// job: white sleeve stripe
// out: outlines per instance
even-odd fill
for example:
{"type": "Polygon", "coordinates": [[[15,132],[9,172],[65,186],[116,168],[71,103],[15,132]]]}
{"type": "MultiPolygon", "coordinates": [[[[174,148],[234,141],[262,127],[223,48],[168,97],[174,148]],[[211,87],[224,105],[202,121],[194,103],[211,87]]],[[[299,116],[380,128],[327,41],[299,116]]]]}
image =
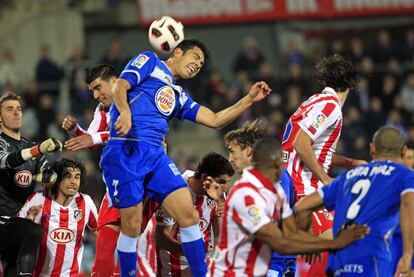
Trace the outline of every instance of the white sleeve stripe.
{"type": "Polygon", "coordinates": [[[140,75],[137,71],[131,70],[125,70],[120,74],[122,75],[124,73],[132,73],[136,75],[137,79],[136,85],[137,84],[141,83],[140,82],[140,75]]]}
{"type": "Polygon", "coordinates": [[[307,126],[304,126],[302,122],[298,122],[299,127],[310,137],[311,137],[312,140],[314,140],[315,134],[317,133],[313,134],[305,127],[307,126]]]}
{"type": "Polygon", "coordinates": [[[414,192],[414,188],[408,188],[404,190],[403,190],[400,195],[403,195],[407,193],[413,193],[414,192]]]}
{"type": "Polygon", "coordinates": [[[101,127],[101,123],[103,119],[103,118],[99,109],[99,104],[98,106],[95,110],[93,119],[88,128],[87,133],[91,135],[96,134],[99,130],[100,125],[101,127]]]}

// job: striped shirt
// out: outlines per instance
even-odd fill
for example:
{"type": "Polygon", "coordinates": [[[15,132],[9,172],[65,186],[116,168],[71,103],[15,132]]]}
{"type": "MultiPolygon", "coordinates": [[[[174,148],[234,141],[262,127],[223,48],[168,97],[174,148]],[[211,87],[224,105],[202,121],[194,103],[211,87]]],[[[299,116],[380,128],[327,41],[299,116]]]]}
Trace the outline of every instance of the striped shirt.
{"type": "Polygon", "coordinates": [[[285,129],[282,142],[285,166],[292,178],[297,195],[308,195],[322,187],[323,183],[305,166],[300,156],[293,147],[293,143],[300,128],[312,139],[312,148],[319,163],[327,173],[331,166],[337,143],[339,139],[342,127],[342,114],[340,101],[336,93],[332,88],[326,87],[322,92],[314,95],[300,105],[296,111],[290,118],[285,129]]]}
{"type": "Polygon", "coordinates": [[[209,267],[209,276],[265,276],[268,269],[272,251],[272,249],[254,236],[257,231],[264,226],[272,222],[278,222],[292,215],[292,211],[289,206],[286,200],[286,195],[283,189],[279,183],[274,184],[259,172],[253,169],[245,169],[241,179],[233,186],[225,203],[218,250],[215,257],[209,267]]]}
{"type": "Polygon", "coordinates": [[[43,195],[43,193],[33,193],[18,214],[19,217],[25,218],[30,207],[43,204],[43,210],[35,217],[34,222],[42,225],[44,229],[43,238],[40,245],[38,259],[35,271],[33,277],[67,277],[78,276],[83,254],[83,236],[86,225],[91,229],[97,229],[97,210],[90,196],[79,192],[73,199],[67,207],[64,207],[54,201],[50,198],[43,195]]]}

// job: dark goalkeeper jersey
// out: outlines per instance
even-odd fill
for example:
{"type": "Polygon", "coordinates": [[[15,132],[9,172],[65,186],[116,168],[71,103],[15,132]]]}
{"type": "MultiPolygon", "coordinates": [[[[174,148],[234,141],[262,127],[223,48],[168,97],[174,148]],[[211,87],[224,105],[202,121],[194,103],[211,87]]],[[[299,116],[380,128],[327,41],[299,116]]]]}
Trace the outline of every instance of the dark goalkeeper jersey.
{"type": "Polygon", "coordinates": [[[34,175],[40,172],[40,169],[46,165],[47,161],[44,156],[40,156],[37,158],[26,161],[22,161],[22,159],[14,159],[22,149],[33,147],[33,143],[24,138],[20,140],[16,140],[2,133],[0,136],[0,217],[4,219],[8,217],[14,217],[24,204],[27,199],[34,191],[34,183],[32,180],[34,175]]]}

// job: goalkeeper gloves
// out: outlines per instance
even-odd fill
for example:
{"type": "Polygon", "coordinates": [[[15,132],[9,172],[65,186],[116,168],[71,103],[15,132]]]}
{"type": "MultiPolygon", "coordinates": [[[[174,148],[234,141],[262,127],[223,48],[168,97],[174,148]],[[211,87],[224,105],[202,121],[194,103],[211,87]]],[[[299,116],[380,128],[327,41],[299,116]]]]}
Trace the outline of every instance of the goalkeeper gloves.
{"type": "Polygon", "coordinates": [[[53,187],[58,177],[56,172],[49,166],[50,167],[45,168],[39,173],[36,175],[34,175],[33,180],[37,182],[43,183],[45,187],[49,189],[53,187]]]}
{"type": "Polygon", "coordinates": [[[30,149],[30,154],[31,152],[32,157],[36,157],[40,155],[41,154],[53,153],[54,152],[62,151],[63,145],[58,139],[54,138],[49,138],[41,143],[41,144],[36,145],[30,149]]]}

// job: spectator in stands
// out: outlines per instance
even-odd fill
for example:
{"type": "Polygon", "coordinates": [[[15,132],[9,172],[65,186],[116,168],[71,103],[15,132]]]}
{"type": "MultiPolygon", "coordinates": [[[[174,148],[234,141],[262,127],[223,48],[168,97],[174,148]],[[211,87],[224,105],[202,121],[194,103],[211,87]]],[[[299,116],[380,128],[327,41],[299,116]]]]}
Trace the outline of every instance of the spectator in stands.
{"type": "Polygon", "coordinates": [[[383,109],[383,103],[382,103],[380,98],[376,97],[374,97],[370,99],[370,106],[368,112],[365,116],[365,129],[367,133],[368,137],[372,137],[375,132],[386,123],[387,118],[386,114],[383,109]]]}
{"type": "Polygon", "coordinates": [[[24,81],[24,76],[15,61],[13,53],[11,50],[6,50],[3,54],[3,58],[1,63],[0,64],[0,87],[12,89],[20,88],[20,87],[24,81]]]}
{"type": "Polygon", "coordinates": [[[126,55],[122,45],[122,42],[120,37],[116,36],[112,40],[109,48],[102,58],[101,62],[107,64],[111,64],[117,71],[118,72],[122,72],[125,66],[128,62],[130,58],[126,55]]]}
{"type": "Polygon", "coordinates": [[[361,39],[356,37],[351,40],[350,47],[349,59],[355,64],[360,64],[363,58],[366,54],[365,48],[363,43],[361,39]]]}
{"type": "Polygon", "coordinates": [[[50,56],[50,47],[46,45],[41,47],[39,60],[36,66],[36,80],[38,84],[41,93],[46,93],[52,96],[55,100],[59,95],[60,86],[60,82],[64,76],[63,71],[57,64],[57,63],[52,60],[50,56]]]}
{"type": "Polygon", "coordinates": [[[373,45],[372,50],[371,48],[372,57],[375,63],[380,64],[386,64],[390,58],[394,57],[395,55],[394,47],[392,43],[391,42],[390,33],[386,30],[382,30],[378,32],[377,39],[377,43],[373,45]]]}
{"type": "Polygon", "coordinates": [[[400,91],[400,95],[405,111],[410,112],[414,112],[414,71],[410,71],[406,73],[406,76],[404,82],[400,91]]]}
{"type": "Polygon", "coordinates": [[[254,78],[257,75],[260,64],[266,60],[264,55],[262,51],[258,46],[257,39],[253,36],[249,36],[244,39],[243,47],[236,56],[233,68],[234,73],[241,71],[247,71],[250,78],[254,78]]]}

